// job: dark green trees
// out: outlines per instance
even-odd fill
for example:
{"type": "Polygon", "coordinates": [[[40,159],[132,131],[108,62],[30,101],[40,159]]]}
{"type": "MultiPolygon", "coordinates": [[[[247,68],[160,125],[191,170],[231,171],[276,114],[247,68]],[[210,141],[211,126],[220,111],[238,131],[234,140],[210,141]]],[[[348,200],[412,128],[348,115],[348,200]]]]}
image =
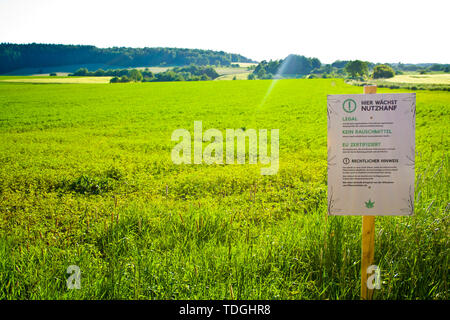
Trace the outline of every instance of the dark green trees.
{"type": "Polygon", "coordinates": [[[262,79],[269,79],[276,75],[282,77],[296,77],[301,76],[308,75],[313,69],[320,68],[321,64],[320,60],[316,58],[308,58],[304,56],[300,55],[294,55],[292,54],[282,60],[271,60],[268,62],[264,60],[257,65],[253,73],[257,78],[262,79]]]}
{"type": "Polygon", "coordinates": [[[221,51],[195,49],[173,48],[130,48],[124,47],[98,48],[94,46],[80,45],[67,45],[45,44],[18,44],[2,43],[0,46],[0,74],[5,73],[22,68],[37,68],[55,66],[73,65],[100,64],[109,65],[123,68],[147,66],[159,66],[163,65],[178,66],[194,64],[199,65],[216,65],[229,66],[233,62],[253,62],[252,60],[238,54],[232,54],[221,51]]]}
{"type": "Polygon", "coordinates": [[[355,61],[350,61],[346,64],[345,69],[345,70],[349,75],[350,77],[354,78],[358,77],[362,77],[368,74],[368,66],[366,62],[359,60],[353,60],[355,61]]]}
{"type": "Polygon", "coordinates": [[[395,72],[394,71],[390,66],[381,64],[382,65],[377,65],[374,67],[373,76],[374,79],[385,78],[391,78],[395,76],[395,72]]]}

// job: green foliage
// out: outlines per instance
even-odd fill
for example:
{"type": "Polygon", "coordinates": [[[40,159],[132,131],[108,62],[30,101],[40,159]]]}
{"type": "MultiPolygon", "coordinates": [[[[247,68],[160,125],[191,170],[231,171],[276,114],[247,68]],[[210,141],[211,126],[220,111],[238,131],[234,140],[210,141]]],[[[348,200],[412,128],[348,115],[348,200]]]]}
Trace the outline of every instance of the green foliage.
{"type": "Polygon", "coordinates": [[[129,77],[131,81],[138,82],[142,81],[143,77],[142,73],[138,70],[137,69],[133,69],[129,71],[129,77]]]}
{"type": "MultiPolygon", "coordinates": [[[[75,76],[89,76],[90,74],[87,68],[81,68],[79,69],[75,72],[72,74],[70,75],[75,76]]],[[[93,74],[92,75],[93,77],[93,74]]]]}
{"type": "Polygon", "coordinates": [[[257,78],[262,79],[271,79],[275,75],[282,77],[297,77],[309,74],[314,68],[320,68],[321,64],[320,60],[316,58],[308,58],[304,56],[291,54],[283,60],[277,60],[273,61],[271,60],[268,62],[264,60],[257,65],[253,73],[257,78]]]}
{"type": "Polygon", "coordinates": [[[176,81],[185,81],[185,79],[182,74],[174,72],[173,70],[169,70],[164,72],[158,73],[155,75],[155,79],[153,81],[159,82],[176,81]]]}
{"type": "MultiPolygon", "coordinates": [[[[0,83],[0,106],[3,114],[0,125],[0,299],[343,299],[360,299],[361,217],[327,217],[327,129],[326,94],[360,94],[363,88],[349,85],[338,79],[295,79],[278,81],[271,87],[272,81],[218,81],[163,83],[132,83],[128,85],[82,84],[36,84],[0,83]],[[170,138],[173,130],[183,127],[193,133],[193,121],[202,119],[204,130],[215,127],[223,132],[228,128],[280,129],[280,169],[276,176],[260,176],[260,165],[174,165],[169,157],[175,143],[170,138]],[[81,290],[67,290],[68,265],[78,265],[81,270],[81,290]],[[272,92],[261,105],[270,87],[272,92]]],[[[447,107],[450,92],[422,91],[417,93],[416,143],[416,211],[413,217],[382,217],[376,219],[375,262],[381,269],[381,289],[375,291],[375,299],[448,299],[449,215],[448,211],[449,187],[449,137],[446,133],[450,111],[447,107]]],[[[379,89],[381,93],[399,90],[379,89]]]]}
{"type": "Polygon", "coordinates": [[[76,45],[38,44],[34,43],[30,44],[16,44],[4,43],[0,45],[0,74],[22,68],[60,66],[67,65],[100,63],[122,67],[154,66],[163,65],[188,65],[192,64],[201,65],[217,65],[228,66],[233,62],[253,62],[252,60],[237,54],[226,53],[222,51],[218,51],[194,49],[170,48],[128,48],[124,47],[102,48],[98,48],[94,46],[76,45]]]}
{"type": "Polygon", "coordinates": [[[368,66],[366,62],[359,60],[355,60],[347,63],[345,67],[345,70],[350,77],[352,78],[363,77],[368,74],[368,66]]]}
{"type": "Polygon", "coordinates": [[[374,68],[373,74],[373,78],[375,79],[386,78],[391,78],[395,76],[395,72],[394,71],[390,66],[386,65],[376,65],[374,68]]]}
{"type": "Polygon", "coordinates": [[[396,63],[398,64],[393,64],[391,65],[395,70],[398,75],[398,70],[403,71],[408,71],[419,72],[422,70],[426,70],[436,72],[446,72],[446,73],[450,71],[450,65],[448,64],[434,64],[428,63],[410,64],[396,63]]]}
{"type": "Polygon", "coordinates": [[[337,68],[341,69],[345,68],[345,66],[351,61],[346,60],[342,61],[341,60],[337,60],[331,64],[331,66],[337,68]]]}
{"type": "Polygon", "coordinates": [[[172,68],[166,71],[154,74],[146,68],[143,71],[135,69],[127,70],[129,69],[121,69],[104,71],[100,69],[94,72],[90,72],[86,69],[80,69],[69,76],[113,76],[109,83],[131,82],[129,81],[139,82],[155,82],[178,81],[204,81],[216,79],[219,75],[213,67],[209,66],[199,66],[191,65],[189,66],[172,68]]]}
{"type": "Polygon", "coordinates": [[[175,73],[177,73],[182,74],[185,79],[188,80],[200,80],[202,79],[198,77],[206,76],[202,80],[208,79],[206,80],[215,79],[220,76],[219,75],[213,67],[209,66],[203,66],[189,65],[191,66],[180,67],[176,67],[172,69],[175,73]]]}

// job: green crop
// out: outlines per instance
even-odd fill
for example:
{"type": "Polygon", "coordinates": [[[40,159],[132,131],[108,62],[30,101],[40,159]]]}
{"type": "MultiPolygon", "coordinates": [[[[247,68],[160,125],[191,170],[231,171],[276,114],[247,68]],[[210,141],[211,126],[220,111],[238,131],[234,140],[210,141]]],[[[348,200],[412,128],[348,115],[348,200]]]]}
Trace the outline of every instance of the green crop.
{"type": "MultiPolygon", "coordinates": [[[[360,299],[361,216],[327,216],[327,130],[326,95],[362,93],[362,88],[346,85],[342,80],[312,79],[268,81],[229,81],[109,84],[40,84],[0,83],[0,299],[360,299]],[[194,120],[201,120],[204,128],[216,128],[224,133],[226,128],[280,129],[280,166],[277,175],[261,176],[260,165],[176,165],[171,162],[172,131],[182,127],[193,133],[194,120]],[[68,290],[66,269],[71,265],[79,266],[81,273],[81,289],[68,290]]],[[[381,269],[381,289],[375,291],[375,299],[448,299],[449,221],[449,148],[450,92],[417,91],[415,216],[411,217],[376,217],[375,262],[381,269]]],[[[379,88],[378,92],[405,92],[379,88]]]]}

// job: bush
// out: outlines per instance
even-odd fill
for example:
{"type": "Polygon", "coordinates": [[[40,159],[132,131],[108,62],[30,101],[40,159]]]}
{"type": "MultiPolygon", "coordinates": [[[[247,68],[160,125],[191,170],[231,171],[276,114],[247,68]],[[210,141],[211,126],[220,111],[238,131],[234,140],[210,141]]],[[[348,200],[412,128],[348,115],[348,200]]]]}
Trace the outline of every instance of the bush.
{"type": "Polygon", "coordinates": [[[124,83],[129,82],[130,82],[130,78],[129,80],[128,76],[125,75],[120,78],[120,82],[124,83]]]}
{"type": "Polygon", "coordinates": [[[373,75],[373,79],[387,78],[391,78],[395,76],[395,72],[394,71],[390,66],[381,64],[374,67],[373,75]]]}
{"type": "Polygon", "coordinates": [[[89,75],[89,72],[87,68],[81,68],[79,69],[74,73],[70,75],[72,76],[85,76],[89,75]]]}
{"type": "Polygon", "coordinates": [[[143,76],[140,71],[136,69],[133,69],[129,71],[129,75],[130,81],[133,81],[138,82],[142,81],[143,77],[143,76]]]}
{"type": "Polygon", "coordinates": [[[357,79],[357,77],[362,78],[364,77],[364,75],[368,74],[368,63],[360,60],[349,61],[345,66],[345,70],[350,77],[354,79],[357,79]]]}
{"type": "Polygon", "coordinates": [[[105,76],[105,71],[102,69],[97,69],[99,70],[95,71],[93,75],[96,76],[105,76]]]}
{"type": "Polygon", "coordinates": [[[57,76],[57,74],[55,73],[50,73],[49,76],[57,76]]]}

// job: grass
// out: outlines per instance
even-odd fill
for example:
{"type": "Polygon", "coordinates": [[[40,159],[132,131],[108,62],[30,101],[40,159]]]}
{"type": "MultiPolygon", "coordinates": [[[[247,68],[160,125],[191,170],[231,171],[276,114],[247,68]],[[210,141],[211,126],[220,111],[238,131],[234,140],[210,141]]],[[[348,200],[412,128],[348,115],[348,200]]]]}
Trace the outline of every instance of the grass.
{"type": "MultiPolygon", "coordinates": [[[[315,79],[311,80],[279,80],[262,104],[272,81],[219,81],[164,83],[94,84],[48,84],[0,83],[0,299],[359,299],[361,217],[327,217],[326,212],[326,94],[362,93],[362,88],[347,85],[341,80],[315,79]],[[258,165],[174,165],[169,157],[175,143],[170,140],[173,129],[185,128],[192,132],[194,120],[202,120],[204,129],[217,128],[223,132],[227,128],[280,129],[280,169],[275,176],[261,176],[258,165]],[[81,270],[81,290],[67,290],[68,265],[78,265],[81,270]]],[[[416,214],[412,217],[380,217],[376,219],[376,263],[381,269],[381,289],[376,291],[375,299],[448,299],[449,217],[449,137],[448,132],[450,92],[420,90],[417,94],[416,214]]],[[[379,92],[398,92],[406,90],[379,89],[379,92]]]]}

